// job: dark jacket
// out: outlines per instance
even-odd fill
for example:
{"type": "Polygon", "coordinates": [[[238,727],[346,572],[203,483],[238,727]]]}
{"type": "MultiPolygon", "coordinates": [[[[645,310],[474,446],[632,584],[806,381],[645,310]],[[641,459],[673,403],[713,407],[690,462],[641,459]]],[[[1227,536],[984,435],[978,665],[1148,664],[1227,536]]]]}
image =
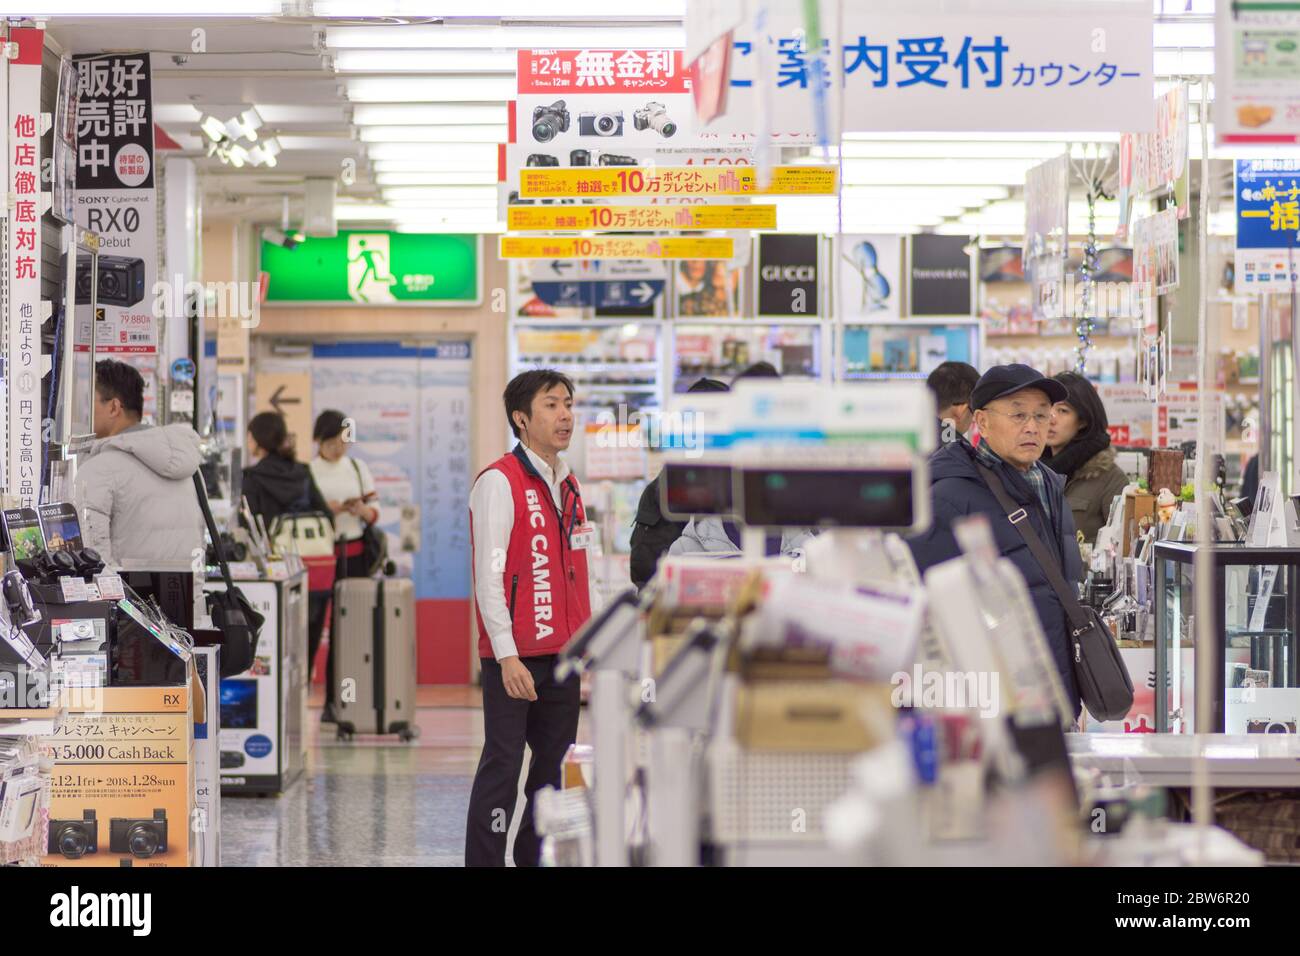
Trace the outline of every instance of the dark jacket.
{"type": "MultiPolygon", "coordinates": [[[[1010,559],[1023,576],[1069,700],[1078,715],[1079,699],[1073,674],[1065,612],[1051,584],[977,469],[975,449],[966,442],[953,442],[935,451],[930,459],[933,513],[931,530],[907,540],[920,571],[961,555],[952,530],[953,521],[974,514],[987,514],[1000,555],[1010,559]]],[[[1022,475],[1013,467],[1002,462],[998,469],[1010,496],[1027,510],[1032,526],[1047,547],[1061,557],[1067,584],[1082,578],[1082,566],[1072,517],[1064,496],[1064,478],[1045,468],[1052,514],[1044,515],[1040,499],[1022,475]]]]}
{"type": "Polygon", "coordinates": [[[1088,543],[1095,543],[1098,532],[1107,521],[1114,498],[1122,493],[1128,482],[1128,477],[1115,463],[1116,451],[1108,446],[1078,467],[1068,479],[1065,486],[1065,497],[1070,506],[1076,528],[1088,543]]]}
{"type": "Polygon", "coordinates": [[[328,505],[314,482],[308,466],[275,454],[269,454],[252,466],[244,469],[242,475],[242,494],[247,500],[252,514],[261,516],[269,532],[275,518],[283,514],[319,511],[332,518],[328,505]]]}
{"type": "Polygon", "coordinates": [[[679,537],[686,526],[686,522],[675,522],[664,517],[660,509],[659,486],[662,476],[662,472],[645,486],[640,498],[631,537],[630,578],[639,591],[654,575],[659,560],[679,537]]]}

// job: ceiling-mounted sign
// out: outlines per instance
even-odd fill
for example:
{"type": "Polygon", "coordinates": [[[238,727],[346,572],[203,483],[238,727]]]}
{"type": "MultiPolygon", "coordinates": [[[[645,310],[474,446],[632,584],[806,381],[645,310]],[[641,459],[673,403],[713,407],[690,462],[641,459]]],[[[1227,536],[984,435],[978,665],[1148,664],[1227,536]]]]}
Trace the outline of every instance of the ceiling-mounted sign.
{"type": "Polygon", "coordinates": [[[264,240],[261,245],[261,270],[268,274],[266,299],[269,303],[286,302],[383,305],[472,305],[481,302],[480,238],[472,234],[429,234],[340,230],[336,237],[307,239],[291,249],[264,240]]]}
{"type": "Polygon", "coordinates": [[[730,259],[734,253],[734,243],[731,237],[648,237],[614,236],[581,237],[563,236],[532,237],[504,235],[500,237],[499,256],[503,259],[730,259]]]}
{"type": "Polygon", "coordinates": [[[508,228],[512,231],[650,231],[740,229],[772,229],[776,227],[776,206],[768,204],[728,204],[724,205],[602,206],[509,206],[508,211],[508,228]]]}
{"type": "MultiPolygon", "coordinates": [[[[77,81],[76,128],[77,156],[75,217],[77,224],[100,237],[95,325],[96,351],[115,353],[157,353],[159,321],[167,316],[166,305],[175,298],[156,289],[158,249],[154,164],[154,130],[149,53],[76,57],[77,81]]],[[[89,259],[78,256],[78,272],[89,282],[89,259]]]]}
{"type": "Polygon", "coordinates": [[[819,278],[821,237],[817,235],[786,235],[769,233],[758,236],[757,263],[757,293],[758,315],[766,316],[816,317],[819,313],[819,278]]]}
{"type": "Polygon", "coordinates": [[[1300,72],[1300,6],[1283,0],[1256,0],[1252,2],[1220,2],[1216,4],[1214,119],[1219,143],[1293,143],[1300,139],[1300,88],[1295,81],[1300,72]]]}
{"type": "Polygon", "coordinates": [[[1136,220],[1133,226],[1133,281],[1144,295],[1162,295],[1174,290],[1179,284],[1178,225],[1177,211],[1173,208],[1167,208],[1151,216],[1136,220]]]}
{"type": "Polygon", "coordinates": [[[547,306],[571,308],[590,307],[601,309],[638,308],[648,306],[661,296],[665,288],[667,273],[665,263],[652,260],[550,260],[538,260],[531,264],[530,272],[533,294],[547,306]]]}
{"type": "Polygon", "coordinates": [[[839,236],[836,266],[840,296],[839,306],[845,319],[895,319],[899,317],[901,293],[900,283],[902,239],[897,235],[846,235],[839,236]]]}
{"type": "Polygon", "coordinates": [[[1237,160],[1235,172],[1236,218],[1235,282],[1238,291],[1257,292],[1289,291],[1300,275],[1296,255],[1300,242],[1300,159],[1268,159],[1264,160],[1237,160]]]}
{"type": "Polygon", "coordinates": [[[909,261],[910,291],[910,315],[972,315],[972,259],[970,249],[975,243],[971,237],[924,234],[911,236],[909,261]]]}
{"type": "Polygon", "coordinates": [[[0,74],[8,73],[7,105],[5,83],[0,79],[0,104],[7,108],[8,123],[7,136],[0,136],[6,143],[7,155],[0,162],[1,171],[7,162],[8,224],[8,253],[4,264],[7,290],[0,290],[0,307],[8,303],[8,334],[2,380],[7,396],[0,392],[0,401],[7,399],[7,478],[3,488],[20,499],[23,506],[33,506],[40,492],[43,455],[41,435],[41,350],[40,329],[43,321],[41,293],[42,252],[41,233],[42,198],[41,127],[40,95],[44,30],[32,28],[13,28],[8,39],[17,46],[16,58],[0,64],[0,74]]]}
{"type": "Polygon", "coordinates": [[[656,196],[819,195],[833,195],[836,191],[837,167],[828,165],[810,166],[779,166],[769,170],[771,177],[767,186],[760,188],[759,170],[751,166],[714,167],[694,166],[639,168],[602,167],[596,168],[564,168],[531,167],[521,170],[519,196],[525,198],[656,196]]]}
{"type": "MultiPolygon", "coordinates": [[[[844,5],[844,24],[837,24],[839,5],[823,0],[819,5],[821,36],[839,38],[840,49],[823,58],[833,94],[842,89],[844,131],[915,131],[920,117],[925,128],[933,131],[1062,130],[1151,130],[1153,118],[1148,104],[1153,95],[1152,5],[1148,0],[1116,0],[1102,4],[1053,2],[1041,0],[874,0],[869,4],[844,5]]],[[[814,111],[815,59],[807,53],[806,4],[769,5],[766,31],[755,30],[751,20],[737,28],[733,40],[730,87],[724,113],[698,130],[723,134],[754,127],[758,116],[774,132],[808,130],[814,111]]],[[[830,54],[830,41],[823,40],[822,49],[830,54]]]]}

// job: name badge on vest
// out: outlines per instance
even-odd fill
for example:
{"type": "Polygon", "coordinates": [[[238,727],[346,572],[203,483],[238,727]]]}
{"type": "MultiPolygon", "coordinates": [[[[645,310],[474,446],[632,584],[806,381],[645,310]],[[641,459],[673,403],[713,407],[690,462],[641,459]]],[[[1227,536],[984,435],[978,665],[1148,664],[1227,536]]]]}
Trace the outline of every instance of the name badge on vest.
{"type": "Polygon", "coordinates": [[[574,529],[570,535],[570,546],[576,550],[587,550],[593,547],[596,539],[596,528],[591,522],[585,522],[574,529]]]}

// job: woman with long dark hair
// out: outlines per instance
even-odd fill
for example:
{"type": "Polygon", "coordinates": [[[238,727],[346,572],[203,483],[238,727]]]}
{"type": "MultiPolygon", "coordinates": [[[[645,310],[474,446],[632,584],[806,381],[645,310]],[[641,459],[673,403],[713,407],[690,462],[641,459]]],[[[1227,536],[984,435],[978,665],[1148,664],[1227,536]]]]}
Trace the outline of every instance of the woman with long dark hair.
{"type": "Polygon", "coordinates": [[[1094,542],[1099,529],[1106,523],[1113,500],[1128,483],[1128,477],[1115,463],[1116,453],[1109,438],[1107,413],[1095,387],[1085,377],[1073,372],[1062,372],[1053,377],[1067,387],[1067,399],[1054,405],[1042,463],[1066,478],[1065,497],[1072,510],[1076,527],[1090,544],[1094,542]]]}
{"type": "Polygon", "coordinates": [[[284,514],[318,511],[330,514],[329,506],[317,487],[307,466],[295,460],[294,439],[288,432],[285,420],[279,413],[267,411],[256,415],[249,421],[247,449],[252,464],[243,469],[242,488],[252,514],[261,516],[268,529],[276,518],[284,514]]]}

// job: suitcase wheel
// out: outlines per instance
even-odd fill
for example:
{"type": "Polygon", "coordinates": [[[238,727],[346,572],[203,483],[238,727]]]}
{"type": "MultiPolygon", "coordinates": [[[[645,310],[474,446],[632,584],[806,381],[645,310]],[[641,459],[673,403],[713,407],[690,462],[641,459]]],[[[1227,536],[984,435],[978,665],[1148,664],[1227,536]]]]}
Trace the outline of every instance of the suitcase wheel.
{"type": "Polygon", "coordinates": [[[418,727],[407,726],[400,729],[398,732],[399,739],[403,742],[409,742],[419,737],[420,732],[418,727]]]}
{"type": "Polygon", "coordinates": [[[337,741],[351,741],[355,735],[355,731],[352,725],[339,724],[337,728],[336,737],[337,741]]]}

